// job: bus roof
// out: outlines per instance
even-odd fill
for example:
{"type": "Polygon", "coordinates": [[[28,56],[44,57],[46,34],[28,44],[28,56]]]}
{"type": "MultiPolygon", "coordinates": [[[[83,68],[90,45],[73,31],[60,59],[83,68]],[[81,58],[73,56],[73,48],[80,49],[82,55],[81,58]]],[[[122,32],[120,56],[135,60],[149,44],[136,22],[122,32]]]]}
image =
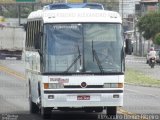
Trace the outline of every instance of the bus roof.
{"type": "Polygon", "coordinates": [[[45,10],[49,9],[48,10],[62,9],[77,8],[83,8],[98,9],[103,9],[104,11],[104,8],[102,4],[98,3],[56,3],[52,4],[46,5],[42,8],[45,10]]]}
{"type": "Polygon", "coordinates": [[[28,17],[28,20],[31,20],[42,19],[44,23],[58,23],[75,22],[103,22],[118,23],[122,23],[121,17],[120,16],[117,12],[111,11],[101,10],[85,8],[74,8],[70,9],[66,9],[48,10],[40,10],[32,12],[31,13],[28,17]]]}

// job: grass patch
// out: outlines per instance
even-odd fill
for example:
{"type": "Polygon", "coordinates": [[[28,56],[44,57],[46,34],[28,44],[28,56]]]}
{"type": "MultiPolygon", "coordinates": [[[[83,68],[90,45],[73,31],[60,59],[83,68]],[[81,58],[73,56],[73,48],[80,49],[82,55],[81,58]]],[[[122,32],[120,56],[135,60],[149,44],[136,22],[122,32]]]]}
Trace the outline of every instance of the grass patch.
{"type": "Polygon", "coordinates": [[[125,82],[138,85],[151,86],[156,86],[160,87],[160,80],[155,79],[144,74],[138,71],[126,68],[128,69],[126,69],[125,78],[125,82]]]}

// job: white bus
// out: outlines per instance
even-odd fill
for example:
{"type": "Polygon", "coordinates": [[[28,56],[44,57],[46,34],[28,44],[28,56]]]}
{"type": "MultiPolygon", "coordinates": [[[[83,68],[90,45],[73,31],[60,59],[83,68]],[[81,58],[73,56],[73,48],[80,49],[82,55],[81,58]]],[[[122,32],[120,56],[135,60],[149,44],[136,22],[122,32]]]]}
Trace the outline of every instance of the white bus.
{"type": "Polygon", "coordinates": [[[100,10],[96,10],[85,8],[77,8],[73,9],[44,10],[39,10],[31,13],[28,18],[26,36],[25,54],[26,58],[26,77],[29,82],[29,90],[30,112],[35,113],[40,112],[43,117],[47,117],[50,116],[53,110],[62,110],[79,109],[88,112],[101,112],[105,110],[107,115],[117,115],[117,106],[123,106],[124,77],[125,63],[124,42],[122,30],[122,23],[121,18],[118,13],[110,11],[100,10]]]}

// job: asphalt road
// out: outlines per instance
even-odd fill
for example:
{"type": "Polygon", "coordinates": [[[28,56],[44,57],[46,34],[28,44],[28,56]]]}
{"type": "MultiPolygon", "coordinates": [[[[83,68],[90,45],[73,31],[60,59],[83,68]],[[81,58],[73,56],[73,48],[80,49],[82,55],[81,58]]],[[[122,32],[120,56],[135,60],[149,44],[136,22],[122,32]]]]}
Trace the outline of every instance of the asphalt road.
{"type": "Polygon", "coordinates": [[[19,113],[27,112],[29,108],[28,105],[27,101],[28,101],[27,99],[28,95],[27,91],[28,87],[27,86],[26,81],[22,80],[19,79],[7,74],[4,72],[0,71],[0,113],[10,113],[14,112],[19,113]]]}
{"type": "Polygon", "coordinates": [[[136,114],[160,114],[160,88],[145,87],[139,86],[129,85],[125,85],[124,100],[124,106],[123,108],[128,111],[136,114]]]}
{"type": "MultiPolygon", "coordinates": [[[[26,81],[7,73],[7,72],[0,71],[0,120],[6,120],[5,118],[10,118],[10,119],[7,120],[13,120],[12,118],[15,118],[15,120],[42,120],[41,116],[39,115],[29,114],[28,95],[28,90],[27,81],[26,81]]],[[[160,115],[160,88],[155,88],[138,86],[130,85],[125,85],[124,98],[124,106],[118,111],[118,115],[125,114],[125,115],[130,114],[136,115],[137,114],[158,114],[160,115]]],[[[87,114],[83,112],[64,112],[54,111],[50,120],[65,120],[91,120],[89,119],[95,120],[103,118],[104,113],[98,114],[92,113],[94,114],[87,114]]],[[[0,64],[3,65],[7,66],[9,68],[21,73],[22,74],[24,74],[24,62],[16,61],[11,61],[5,60],[7,61],[0,61],[0,64]]],[[[127,67],[134,67],[133,62],[135,64],[139,63],[137,59],[131,59],[133,57],[128,55],[127,60],[128,60],[127,67]],[[129,63],[130,59],[133,63],[131,64],[129,63]]],[[[152,69],[150,68],[144,62],[144,66],[148,67],[148,70],[152,69]]],[[[155,66],[158,68],[159,70],[159,66],[155,66]]],[[[160,120],[160,116],[157,117],[159,117],[160,120]]]]}
{"type": "Polygon", "coordinates": [[[25,62],[20,60],[9,59],[7,60],[0,60],[0,65],[6,66],[6,67],[16,71],[17,72],[21,74],[25,75],[25,68],[24,70],[25,66],[25,62]]]}

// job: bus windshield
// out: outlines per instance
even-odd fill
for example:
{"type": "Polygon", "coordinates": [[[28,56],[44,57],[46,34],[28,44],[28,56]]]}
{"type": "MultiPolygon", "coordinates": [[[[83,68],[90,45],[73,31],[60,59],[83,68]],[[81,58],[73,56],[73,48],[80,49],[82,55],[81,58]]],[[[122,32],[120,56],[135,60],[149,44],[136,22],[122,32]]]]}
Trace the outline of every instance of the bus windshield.
{"type": "Polygon", "coordinates": [[[122,55],[123,50],[122,29],[121,24],[105,23],[73,23],[55,24],[51,23],[53,24],[45,24],[44,27],[44,41],[45,43],[43,49],[43,55],[44,67],[43,65],[44,71],[42,72],[49,73],[62,73],[60,72],[69,73],[110,73],[123,72],[123,68],[122,55]]]}

